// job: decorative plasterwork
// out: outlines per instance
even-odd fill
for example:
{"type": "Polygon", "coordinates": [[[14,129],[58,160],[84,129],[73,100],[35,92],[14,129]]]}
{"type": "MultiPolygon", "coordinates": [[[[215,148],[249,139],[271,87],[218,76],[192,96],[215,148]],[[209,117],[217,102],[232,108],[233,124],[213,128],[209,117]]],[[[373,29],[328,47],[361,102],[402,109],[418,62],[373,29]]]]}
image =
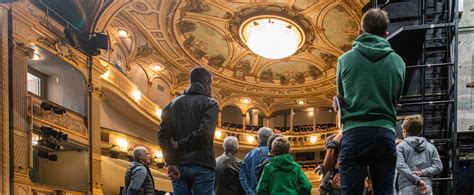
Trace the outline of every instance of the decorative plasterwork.
{"type": "Polygon", "coordinates": [[[154,1],[114,2],[98,23],[97,30],[112,29],[107,25],[115,22],[129,25],[133,24],[134,31],[140,34],[144,38],[160,57],[160,61],[166,61],[166,67],[173,71],[173,92],[186,85],[188,72],[194,67],[199,66],[207,67],[214,75],[214,86],[223,101],[231,93],[248,96],[254,99],[261,99],[261,103],[268,109],[279,105],[263,103],[263,97],[272,97],[277,99],[314,98],[314,102],[331,102],[321,100],[320,95],[325,99],[325,94],[333,94],[335,90],[335,66],[338,56],[351,47],[352,39],[357,35],[358,25],[361,14],[360,8],[367,3],[363,0],[354,1],[342,0],[337,1],[323,0],[307,2],[299,1],[278,2],[258,1],[246,2],[222,1],[154,1]],[[302,19],[307,29],[311,29],[313,38],[293,56],[280,60],[274,61],[262,58],[254,54],[241,44],[231,29],[239,26],[238,18],[244,19],[248,10],[278,10],[292,16],[297,20],[302,19]],[[285,64],[292,68],[285,69],[285,64]]]}

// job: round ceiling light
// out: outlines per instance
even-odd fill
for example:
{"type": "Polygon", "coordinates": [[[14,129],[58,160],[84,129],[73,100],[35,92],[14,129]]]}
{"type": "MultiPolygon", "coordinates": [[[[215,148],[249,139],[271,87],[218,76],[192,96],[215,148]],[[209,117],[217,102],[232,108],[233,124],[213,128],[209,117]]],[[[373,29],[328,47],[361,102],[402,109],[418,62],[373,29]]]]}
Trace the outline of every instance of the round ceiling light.
{"type": "Polygon", "coordinates": [[[292,55],[303,45],[305,37],[303,29],[298,24],[287,18],[274,15],[261,15],[252,17],[244,21],[240,27],[239,33],[242,40],[253,52],[265,58],[272,59],[281,59],[292,55]]]}
{"type": "Polygon", "coordinates": [[[128,37],[128,32],[125,30],[122,29],[118,30],[118,33],[119,37],[125,38],[128,37]]]}

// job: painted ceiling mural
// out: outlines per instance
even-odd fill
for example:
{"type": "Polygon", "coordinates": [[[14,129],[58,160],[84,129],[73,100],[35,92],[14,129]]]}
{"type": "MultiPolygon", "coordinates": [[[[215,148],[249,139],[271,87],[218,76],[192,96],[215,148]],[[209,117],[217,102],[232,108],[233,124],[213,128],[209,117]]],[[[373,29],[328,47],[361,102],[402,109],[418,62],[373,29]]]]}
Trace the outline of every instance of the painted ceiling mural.
{"type": "Polygon", "coordinates": [[[172,85],[175,89],[181,89],[186,85],[188,72],[194,67],[203,66],[207,68],[213,73],[216,92],[224,102],[239,97],[250,97],[257,103],[267,108],[295,104],[293,99],[305,98],[308,103],[328,105],[332,96],[335,92],[335,71],[337,59],[341,54],[351,48],[353,39],[357,37],[358,28],[362,7],[367,4],[368,0],[237,0],[139,0],[131,2],[114,1],[99,21],[96,30],[113,30],[123,28],[140,35],[154,51],[150,58],[156,55],[174,77],[172,85]],[[288,18],[299,25],[304,31],[305,40],[302,47],[292,56],[277,60],[266,59],[255,54],[242,42],[237,31],[244,20],[259,13],[276,14],[288,18]]]}

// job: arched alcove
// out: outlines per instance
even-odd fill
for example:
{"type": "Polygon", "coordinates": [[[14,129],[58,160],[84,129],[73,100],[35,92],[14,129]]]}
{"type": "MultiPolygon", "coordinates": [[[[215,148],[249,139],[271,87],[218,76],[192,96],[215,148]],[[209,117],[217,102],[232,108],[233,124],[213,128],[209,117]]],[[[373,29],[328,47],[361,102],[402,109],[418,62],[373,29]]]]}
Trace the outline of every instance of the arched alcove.
{"type": "Polygon", "coordinates": [[[165,106],[171,101],[171,90],[169,86],[164,80],[158,78],[154,78],[156,79],[153,79],[150,91],[150,97],[152,101],[156,103],[161,107],[163,108],[165,106]]]}
{"type": "Polygon", "coordinates": [[[272,113],[270,117],[270,127],[276,130],[283,132],[289,131],[290,129],[290,123],[291,117],[290,119],[291,109],[283,109],[272,113]]]}
{"type": "Polygon", "coordinates": [[[242,124],[243,120],[242,117],[242,113],[241,109],[234,105],[227,105],[222,108],[222,123],[223,128],[238,129],[242,129],[242,124]]]}
{"type": "Polygon", "coordinates": [[[141,92],[141,93],[147,95],[148,97],[148,76],[143,68],[137,64],[133,65],[132,65],[130,70],[128,74],[130,79],[131,80],[132,80],[141,92]]]}
{"type": "Polygon", "coordinates": [[[249,108],[246,114],[246,125],[245,130],[250,131],[257,131],[260,127],[264,126],[264,112],[257,108],[249,108]]]}

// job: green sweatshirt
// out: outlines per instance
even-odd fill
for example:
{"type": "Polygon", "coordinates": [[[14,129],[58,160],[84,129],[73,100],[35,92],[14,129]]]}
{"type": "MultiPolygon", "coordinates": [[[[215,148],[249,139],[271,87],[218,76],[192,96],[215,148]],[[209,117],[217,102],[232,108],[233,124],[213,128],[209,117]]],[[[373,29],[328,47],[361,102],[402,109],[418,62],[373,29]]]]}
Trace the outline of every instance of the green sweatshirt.
{"type": "Polygon", "coordinates": [[[257,186],[257,195],[310,195],[312,187],[310,182],[304,173],[299,165],[295,162],[290,154],[284,154],[275,157],[271,159],[269,163],[265,166],[261,177],[259,182],[257,186]]]}
{"type": "Polygon", "coordinates": [[[381,37],[367,33],[363,33],[354,41],[352,49],[341,56],[338,61],[336,77],[338,94],[343,97],[344,102],[341,106],[341,116],[343,127],[343,131],[358,127],[380,127],[389,129],[395,132],[396,116],[396,107],[402,92],[405,75],[405,64],[401,57],[394,52],[391,48],[387,40],[381,37]]]}

